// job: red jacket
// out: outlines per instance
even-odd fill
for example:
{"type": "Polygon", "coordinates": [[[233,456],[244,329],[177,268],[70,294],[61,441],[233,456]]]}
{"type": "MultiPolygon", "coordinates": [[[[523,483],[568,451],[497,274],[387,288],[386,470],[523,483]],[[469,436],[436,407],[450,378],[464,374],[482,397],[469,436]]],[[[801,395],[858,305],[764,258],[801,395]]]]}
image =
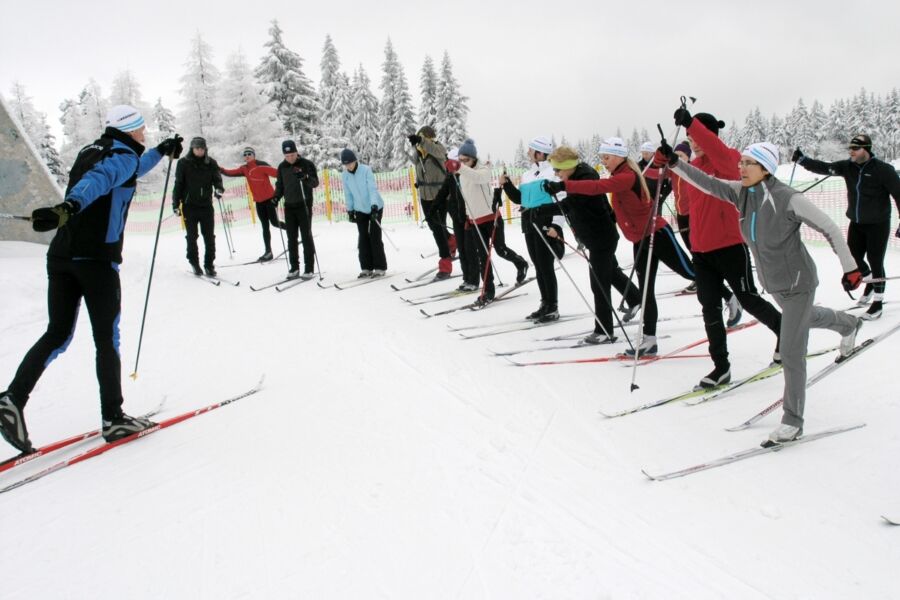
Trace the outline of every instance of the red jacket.
{"type": "MultiPolygon", "coordinates": [[[[644,198],[639,186],[636,173],[623,161],[607,179],[592,180],[566,181],[566,191],[584,195],[598,195],[607,193],[612,194],[611,202],[616,217],[616,221],[627,240],[633,243],[639,242],[644,236],[648,221],[653,211],[652,201],[644,198]]],[[[656,216],[653,232],[666,226],[666,222],[662,217],[656,216]]]]}
{"type": "MultiPolygon", "coordinates": [[[[744,243],[739,226],[739,212],[733,204],[722,201],[697,189],[686,182],[682,182],[680,192],[686,196],[689,204],[690,224],[690,237],[692,252],[708,252],[735,245],[744,243]]],[[[721,179],[736,181],[740,180],[739,168],[740,152],[727,146],[698,120],[694,119],[686,132],[703,151],[705,155],[693,159],[690,164],[706,173],[721,179]]]]}
{"type": "Polygon", "coordinates": [[[242,176],[246,178],[253,200],[258,203],[270,200],[274,195],[274,190],[269,177],[277,177],[277,170],[266,163],[254,160],[234,169],[230,169],[220,168],[220,172],[224,175],[233,177],[238,176],[242,176]]]}

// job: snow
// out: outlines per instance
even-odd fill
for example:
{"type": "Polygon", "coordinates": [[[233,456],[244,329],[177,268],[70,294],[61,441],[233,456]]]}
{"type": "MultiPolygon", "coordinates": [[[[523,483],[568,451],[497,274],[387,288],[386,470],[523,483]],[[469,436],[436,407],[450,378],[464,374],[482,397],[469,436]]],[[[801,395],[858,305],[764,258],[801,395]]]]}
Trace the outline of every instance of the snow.
{"type": "MultiPolygon", "coordinates": [[[[596,412],[619,409],[689,388],[711,368],[706,358],[663,361],[638,368],[639,390],[629,394],[630,367],[618,364],[515,368],[486,352],[526,347],[534,338],[591,328],[587,319],[527,332],[464,341],[445,326],[521,318],[537,306],[537,291],[479,312],[426,319],[397,297],[420,297],[456,284],[446,283],[398,294],[381,282],[346,291],[322,290],[310,282],[286,292],[250,292],[246,285],[273,282],[287,271],[283,262],[220,270],[242,281],[240,288],[214,287],[188,276],[181,234],[161,236],[138,378],[126,378],[133,368],[154,236],[129,235],[125,249],[122,332],[123,380],[127,412],[139,415],[167,396],[163,418],[237,394],[267,374],[261,393],[0,496],[4,600],[40,598],[491,598],[748,598],[896,598],[895,566],[900,563],[898,536],[879,516],[897,513],[900,403],[886,365],[900,348],[900,335],[887,340],[809,391],[807,432],[863,421],[864,429],[668,482],[649,482],[639,470],[667,471],[757,444],[778,421],[774,414],[746,432],[724,432],[780,396],[781,377],[750,385],[732,397],[690,408],[675,404],[608,421],[596,412]]],[[[84,314],[73,344],[44,374],[25,412],[36,445],[99,425],[93,347],[84,314]]],[[[0,245],[2,375],[10,379],[21,358],[45,328],[44,246],[4,241],[0,245]]],[[[316,238],[327,279],[346,280],[357,273],[355,227],[316,223],[316,238]]],[[[390,234],[402,252],[387,247],[390,269],[410,276],[437,264],[418,257],[434,246],[428,230],[400,224],[390,234]]],[[[772,334],[760,326],[729,336],[735,377],[765,366],[775,345],[772,334]]],[[[851,304],[839,286],[839,263],[826,246],[810,246],[820,270],[819,302],[836,308],[851,304]]],[[[659,323],[662,353],[703,336],[700,319],[659,323]]],[[[236,261],[252,259],[262,251],[258,230],[235,229],[236,261]]],[[[660,299],[660,315],[700,313],[694,297],[660,299]]],[[[559,274],[562,313],[582,312],[584,307],[565,275],[559,274]]],[[[519,355],[523,358],[602,356],[614,352],[613,347],[519,355]]],[[[890,303],[883,318],[862,328],[863,340],[889,328],[897,319],[890,303]]],[[[1,486],[50,464],[49,457],[0,475],[1,486]]],[[[587,265],[570,255],[563,262],[586,291],[587,265]]],[[[657,286],[660,292],[684,287],[677,276],[661,271],[657,286]]],[[[809,348],[837,345],[834,333],[814,331],[809,348]]],[[[509,245],[525,253],[517,224],[506,227],[509,245]]],[[[501,261],[499,272],[508,284],[515,276],[510,264],[501,261]]],[[[827,364],[831,356],[810,360],[810,374],[827,364]]],[[[218,265],[229,263],[222,234],[218,265]]],[[[888,272],[897,272],[900,262],[892,251],[888,272]]],[[[619,263],[631,263],[623,242],[619,263]]]]}

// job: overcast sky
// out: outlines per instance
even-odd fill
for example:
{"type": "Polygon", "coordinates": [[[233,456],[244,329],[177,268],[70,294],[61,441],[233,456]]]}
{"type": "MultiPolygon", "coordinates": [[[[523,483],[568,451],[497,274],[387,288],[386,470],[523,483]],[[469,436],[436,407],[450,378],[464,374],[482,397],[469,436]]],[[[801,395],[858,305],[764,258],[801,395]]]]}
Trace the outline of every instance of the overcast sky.
{"type": "Polygon", "coordinates": [[[288,46],[304,58],[306,75],[318,84],[320,55],[326,34],[331,34],[345,70],[364,65],[378,96],[385,40],[390,37],[404,66],[417,105],[419,72],[426,53],[438,62],[444,50],[448,50],[464,94],[470,98],[468,128],[481,153],[510,159],[519,139],[547,133],[574,141],[594,134],[612,135],[619,126],[627,138],[633,126],[653,131],[657,121],[669,132],[679,95],[697,96],[696,110],[712,112],[730,124],[758,105],[765,115],[787,113],[801,96],[808,104],[817,97],[827,108],[832,100],[853,95],[862,87],[881,96],[900,83],[900,3],[895,0],[840,2],[832,0],[713,2],[571,0],[567,2],[499,1],[416,2],[343,0],[338,2],[218,0],[214,2],[157,0],[153,1],[3,1],[0,41],[0,90],[7,97],[13,80],[21,82],[58,133],[59,102],[76,95],[93,76],[108,94],[114,74],[128,67],[138,78],[146,102],[160,97],[172,110],[179,111],[178,82],[192,37],[198,29],[213,49],[217,66],[224,71],[225,58],[240,47],[254,67],[263,53],[270,20],[277,17],[288,46]]]}

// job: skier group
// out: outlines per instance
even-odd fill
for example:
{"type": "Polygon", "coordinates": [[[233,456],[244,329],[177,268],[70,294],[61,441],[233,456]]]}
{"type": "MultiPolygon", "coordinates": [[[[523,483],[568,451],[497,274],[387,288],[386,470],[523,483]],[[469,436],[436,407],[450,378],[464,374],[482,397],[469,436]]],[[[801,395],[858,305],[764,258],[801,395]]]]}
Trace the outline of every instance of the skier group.
{"type": "MultiPolygon", "coordinates": [[[[631,159],[624,140],[608,137],[598,150],[609,177],[603,178],[569,146],[554,147],[547,137],[536,137],[529,142],[529,164],[517,185],[504,173],[494,189],[492,171],[471,139],[448,152],[427,124],[410,136],[420,205],[439,252],[436,280],[451,278],[453,255],[459,255],[464,291],[482,291],[475,305],[486,306],[496,297],[490,256],[494,252],[515,264],[517,284],[525,283],[530,263],[506,246],[500,209],[502,192],[521,208],[521,226],[540,294],[540,306],[525,318],[545,324],[559,319],[556,267],[568,245],[586,260],[593,294],[594,331],[582,342],[597,345],[616,342],[615,329],[641,311],[641,337],[625,353],[635,359],[657,355],[655,279],[660,261],[689,282],[701,306],[713,369],[699,381],[699,387],[713,389],[732,381],[726,335],[745,309],[775,334],[773,362],[784,366],[784,415],[765,443],[787,443],[802,435],[806,384],[806,355],[810,327],[830,329],[840,335],[840,356],[852,354],[862,322],[882,316],[885,288],[884,260],[891,230],[891,196],[900,208],[900,179],[892,166],[875,158],[869,136],[855,133],[848,144],[849,159],[829,163],[806,157],[798,147],[791,159],[812,172],[843,177],[847,183],[849,230],[846,242],[838,225],[799,192],[775,178],[780,155],[777,146],[761,140],[740,151],[729,147],[717,136],[724,123],[709,113],[691,114],[683,101],[674,114],[675,125],[687,133],[687,143],[642,144],[640,163],[631,159]],[[814,304],[817,270],[800,237],[801,223],[823,234],[842,264],[842,288],[849,292],[866,283],[860,304],[871,304],[861,318],[814,304]],[[616,262],[619,231],[633,247],[635,282],[616,262]],[[680,238],[660,214],[661,201],[673,193],[680,238]],[[761,284],[781,310],[759,295],[753,276],[751,253],[761,284]],[[623,318],[618,318],[610,296],[613,287],[622,295],[623,318]],[[579,247],[564,239],[562,224],[567,222],[579,247]]],[[[0,393],[0,434],[24,455],[33,451],[22,412],[42,372],[70,341],[81,298],[85,300],[95,339],[104,438],[111,442],[155,426],[150,420],[124,414],[118,349],[119,277],[124,224],[137,179],[164,158],[179,159],[183,140],[176,135],[147,150],[144,146],[144,120],[137,109],[123,105],[110,109],[102,136],[78,153],[62,204],[35,210],[30,218],[36,231],[57,230],[47,253],[49,328],[25,356],[6,392],[0,393]]],[[[314,277],[315,251],[312,234],[313,192],[319,183],[315,164],[300,155],[294,140],[282,142],[283,161],[275,168],[257,159],[253,147],[243,149],[244,166],[224,170],[208,154],[205,139],[196,137],[176,168],[172,209],[183,218],[187,234],[187,258],[195,274],[216,276],[212,199],[223,192],[222,175],[246,177],[261,225],[265,247],[259,262],[273,261],[270,226],[286,230],[290,279],[314,277]],[[199,262],[198,228],[206,243],[203,268],[199,262]],[[300,272],[298,243],[303,243],[304,269],[300,272]],[[283,220],[275,208],[283,200],[283,220]]],[[[351,148],[340,152],[346,208],[358,230],[359,278],[384,276],[387,267],[380,226],[384,207],[371,167],[360,162],[351,148]]]]}

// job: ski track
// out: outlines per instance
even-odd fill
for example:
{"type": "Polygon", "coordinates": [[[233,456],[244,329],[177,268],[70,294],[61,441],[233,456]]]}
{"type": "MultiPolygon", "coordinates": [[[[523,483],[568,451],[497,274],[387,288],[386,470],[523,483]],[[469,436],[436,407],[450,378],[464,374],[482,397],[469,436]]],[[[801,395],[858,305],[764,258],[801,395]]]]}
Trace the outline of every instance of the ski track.
{"type": "MultiPolygon", "coordinates": [[[[638,371],[639,391],[628,393],[631,370],[610,365],[562,365],[551,370],[510,369],[487,349],[521,348],[589,321],[464,341],[445,327],[523,318],[538,302],[536,287],[525,302],[496,305],[487,311],[426,319],[383,285],[337,292],[306,285],[287,294],[196,284],[185,274],[181,234],[161,236],[138,377],[131,381],[153,236],[131,234],[124,249],[122,335],[125,410],[139,414],[168,396],[161,419],[230,396],[266,373],[265,388],[254,396],[0,496],[0,528],[7,540],[28,540],[0,546],[5,577],[3,599],[96,597],[229,599],[290,597],[487,599],[506,598],[893,598],[893,567],[900,559],[895,529],[884,527],[879,515],[898,503],[900,483],[893,460],[900,452],[900,406],[883,366],[900,348],[899,335],[808,391],[807,430],[865,420],[866,430],[667,482],[647,482],[639,469],[668,470],[756,445],[777,422],[778,412],[744,433],[722,431],[780,397],[782,376],[749,385],[727,398],[687,409],[674,403],[613,420],[600,418],[597,409],[615,410],[686,390],[711,368],[706,360],[651,364],[638,371]]],[[[72,344],[46,371],[25,411],[33,442],[42,443],[99,425],[94,353],[86,311],[82,311],[72,344]]],[[[11,302],[0,314],[2,377],[11,377],[23,353],[43,333],[46,289],[44,247],[4,241],[0,245],[0,283],[11,302]]],[[[350,279],[357,270],[355,228],[317,223],[315,230],[322,265],[334,280],[350,279]]],[[[728,338],[735,378],[767,364],[775,341],[770,331],[756,327],[728,338]]],[[[400,225],[392,235],[403,253],[386,248],[390,268],[416,274],[429,266],[430,231],[400,225]]],[[[810,245],[821,279],[817,302],[844,307],[838,263],[828,248],[810,245]]],[[[661,354],[704,336],[700,319],[659,323],[661,354]]],[[[259,231],[237,227],[235,262],[259,255],[259,231]]],[[[273,280],[284,273],[278,268],[233,267],[226,276],[244,281],[273,280]]],[[[660,299],[660,315],[699,312],[694,296],[660,299]]],[[[561,311],[582,312],[584,306],[565,276],[559,276],[561,311]]],[[[900,318],[888,308],[882,320],[864,325],[859,339],[873,336],[900,318]]],[[[589,295],[586,263],[567,255],[566,266],[589,295]]],[[[0,476],[4,485],[49,464],[39,460],[0,476]]],[[[836,335],[817,331],[810,335],[810,348],[836,344],[836,335]]],[[[524,255],[521,232],[507,226],[508,244],[524,255]]],[[[505,281],[513,281],[515,272],[504,260],[496,263],[505,281]]],[[[810,361],[811,374],[830,360],[821,356],[810,361]]],[[[553,359],[581,352],[542,352],[553,359]]],[[[895,254],[888,254],[888,270],[900,264],[895,254]]],[[[622,243],[619,263],[629,262],[622,243]]]]}

